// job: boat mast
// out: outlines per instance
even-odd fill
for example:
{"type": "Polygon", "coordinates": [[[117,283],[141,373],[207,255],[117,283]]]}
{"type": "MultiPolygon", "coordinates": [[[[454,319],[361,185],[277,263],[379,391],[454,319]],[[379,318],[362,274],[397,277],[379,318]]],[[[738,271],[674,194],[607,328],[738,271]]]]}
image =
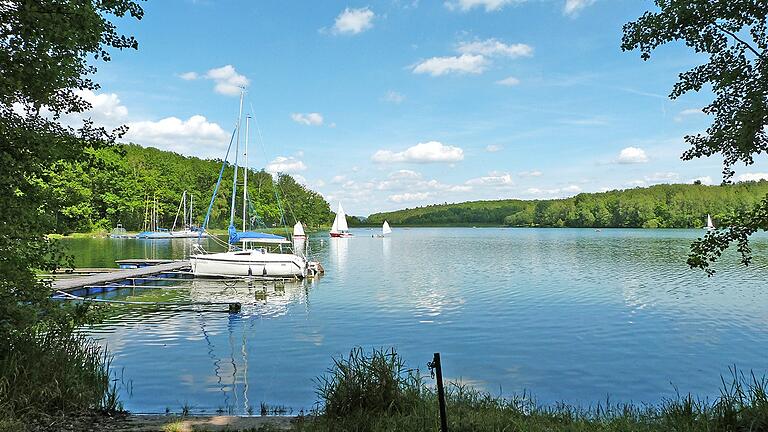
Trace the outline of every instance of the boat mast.
{"type": "Polygon", "coordinates": [[[193,218],[192,214],[193,210],[193,195],[194,194],[190,193],[189,208],[189,228],[192,229],[193,225],[193,218]]]}
{"type": "Polygon", "coordinates": [[[241,90],[239,110],[239,113],[237,121],[236,136],[236,143],[235,160],[233,180],[233,186],[231,204],[230,225],[230,229],[234,231],[235,198],[236,200],[236,189],[238,173],[238,164],[239,146],[240,132],[242,113],[243,104],[244,90],[241,90]]]}
{"type": "Polygon", "coordinates": [[[244,177],[243,196],[243,231],[246,231],[247,227],[247,201],[247,194],[248,172],[249,167],[248,164],[248,154],[249,132],[249,125],[250,115],[246,115],[246,120],[245,143],[244,160],[243,173],[244,177]]]}
{"type": "MultiPolygon", "coordinates": [[[[186,197],[186,189],[183,193],[182,198],[182,202],[181,204],[183,208],[183,221],[184,221],[181,226],[186,225],[187,217],[186,197]]],[[[175,227],[175,223],[174,221],[174,225],[175,227]]]]}

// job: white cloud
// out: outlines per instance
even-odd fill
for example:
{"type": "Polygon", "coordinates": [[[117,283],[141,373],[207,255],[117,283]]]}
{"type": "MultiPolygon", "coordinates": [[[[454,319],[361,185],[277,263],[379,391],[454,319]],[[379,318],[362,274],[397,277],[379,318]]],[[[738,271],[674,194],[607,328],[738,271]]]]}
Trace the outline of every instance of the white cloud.
{"type": "Polygon", "coordinates": [[[520,43],[512,44],[506,44],[494,38],[491,38],[483,41],[462,42],[457,46],[457,51],[462,54],[477,54],[491,57],[494,56],[501,56],[513,58],[524,57],[530,57],[533,53],[533,48],[528,45],[520,43]]]}
{"type": "Polygon", "coordinates": [[[119,126],[125,120],[128,115],[128,111],[126,107],[122,105],[117,94],[113,93],[105,93],[97,94],[90,90],[76,90],[75,94],[90,104],[91,108],[84,112],[67,114],[62,116],[61,122],[74,127],[78,127],[82,125],[82,119],[90,118],[96,125],[111,129],[119,126]]]}
{"type": "Polygon", "coordinates": [[[318,126],[322,125],[324,120],[322,114],[314,112],[312,113],[295,113],[291,114],[292,120],[298,123],[310,126],[318,126]]]}
{"type": "Polygon", "coordinates": [[[347,8],[336,17],[333,28],[333,32],[337,34],[358,34],[374,26],[372,22],[375,16],[374,12],[367,7],[364,8],[354,9],[347,8]]]}
{"type": "Polygon", "coordinates": [[[278,156],[266,165],[265,170],[273,174],[280,173],[294,173],[306,170],[306,166],[304,162],[293,157],[278,156]]]}
{"type": "Polygon", "coordinates": [[[531,170],[529,171],[525,171],[518,173],[519,176],[524,177],[540,177],[542,174],[542,172],[538,170],[531,170]]]}
{"type": "Polygon", "coordinates": [[[179,75],[180,78],[187,81],[191,80],[195,80],[199,78],[199,77],[198,73],[191,71],[190,72],[186,72],[179,75]]]}
{"type": "Polygon", "coordinates": [[[445,2],[445,5],[448,9],[453,10],[467,11],[476,7],[480,8],[480,7],[484,8],[486,12],[498,11],[508,4],[518,3],[525,0],[451,0],[445,2]]]}
{"type": "Polygon", "coordinates": [[[431,194],[427,192],[418,192],[416,193],[405,193],[399,194],[389,195],[388,199],[393,202],[397,203],[417,201],[427,199],[431,194]]]}
{"type": "Polygon", "coordinates": [[[674,117],[674,121],[681,122],[687,118],[706,114],[699,108],[691,108],[689,109],[685,109],[681,111],[674,117]]]}
{"type": "Polygon", "coordinates": [[[405,99],[404,95],[395,91],[390,90],[386,93],[382,99],[384,101],[393,103],[398,104],[402,103],[405,99]]]}
{"type": "Polygon", "coordinates": [[[488,152],[492,152],[490,153],[497,152],[503,150],[503,146],[494,144],[490,144],[485,147],[485,150],[488,152]]]}
{"type": "Polygon", "coordinates": [[[620,153],[616,162],[620,164],[629,164],[644,163],[648,162],[648,158],[644,150],[640,148],[636,147],[629,147],[622,149],[620,153]]]}
{"type": "Polygon", "coordinates": [[[393,179],[416,179],[421,178],[421,174],[418,172],[412,170],[402,169],[389,174],[388,178],[393,179]]]}
{"type": "Polygon", "coordinates": [[[210,69],[205,75],[206,78],[214,81],[215,85],[214,90],[218,93],[233,96],[239,95],[242,89],[248,86],[250,82],[248,78],[238,73],[232,65],[226,65],[219,68],[210,69]]]}
{"type": "Polygon", "coordinates": [[[514,86],[519,84],[520,82],[521,81],[517,78],[511,76],[504,79],[496,81],[496,84],[506,86],[514,86]]]}
{"type": "Polygon", "coordinates": [[[566,0],[564,5],[563,12],[566,15],[572,16],[576,16],[580,11],[588,6],[592,5],[596,0],[566,0]]]}
{"type": "Polygon", "coordinates": [[[482,73],[486,69],[488,62],[484,56],[480,55],[463,54],[459,56],[435,57],[430,58],[419,63],[413,68],[412,72],[418,74],[427,73],[433,76],[439,76],[450,73],[465,74],[467,73],[476,74],[482,73]]]}
{"type": "Polygon", "coordinates": [[[644,176],[644,180],[636,180],[628,182],[628,185],[633,186],[648,186],[657,184],[680,183],[680,175],[675,172],[657,172],[650,175],[644,176]]]}
{"type": "Polygon", "coordinates": [[[188,154],[205,155],[210,148],[224,148],[228,143],[230,135],[217,124],[209,121],[203,116],[195,115],[186,120],[173,117],[169,117],[156,121],[140,121],[127,123],[129,129],[122,141],[130,141],[145,146],[153,146],[163,149],[188,154]]]}
{"type": "Polygon", "coordinates": [[[402,162],[419,163],[454,162],[460,161],[464,159],[464,154],[462,149],[458,147],[445,145],[437,141],[432,141],[424,143],[420,143],[405,150],[400,152],[394,152],[390,150],[378,150],[372,157],[373,162],[386,163],[402,162]]]}
{"type": "Polygon", "coordinates": [[[524,193],[537,197],[569,196],[580,193],[583,190],[577,185],[569,185],[564,187],[548,189],[532,188],[527,189],[524,193]]]}
{"type": "Polygon", "coordinates": [[[330,182],[333,184],[340,184],[346,181],[346,176],[344,175],[337,175],[333,177],[330,182]]]}
{"type": "Polygon", "coordinates": [[[466,185],[481,186],[488,186],[498,188],[507,188],[513,186],[515,184],[510,173],[503,172],[492,172],[487,176],[471,179],[466,181],[466,185]]]}
{"type": "Polygon", "coordinates": [[[695,183],[693,182],[700,181],[702,184],[707,185],[712,185],[713,181],[711,177],[709,176],[704,176],[700,177],[694,178],[688,181],[691,183],[695,183]]]}
{"type": "Polygon", "coordinates": [[[768,180],[768,173],[745,173],[738,176],[738,181],[753,181],[768,180]]]}

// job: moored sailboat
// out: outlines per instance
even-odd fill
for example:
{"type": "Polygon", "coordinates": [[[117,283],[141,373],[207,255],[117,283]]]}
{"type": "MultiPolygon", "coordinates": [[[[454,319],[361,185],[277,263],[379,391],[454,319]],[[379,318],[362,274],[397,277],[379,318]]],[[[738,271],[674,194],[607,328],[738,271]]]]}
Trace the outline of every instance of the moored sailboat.
{"type": "MultiPolygon", "coordinates": [[[[203,253],[195,254],[190,257],[192,273],[196,276],[231,277],[298,278],[307,277],[308,265],[305,257],[293,253],[291,243],[287,238],[273,234],[247,230],[248,226],[248,209],[247,174],[248,170],[247,155],[250,116],[246,118],[245,145],[243,175],[243,224],[242,231],[238,232],[234,225],[235,201],[237,194],[239,139],[242,111],[243,96],[241,93],[240,108],[236,130],[233,139],[237,136],[236,144],[232,196],[230,217],[228,251],[217,253],[203,253]]],[[[205,230],[221,179],[227,162],[225,157],[216,187],[202,228],[205,230]]]]}
{"type": "Polygon", "coordinates": [[[707,217],[707,224],[705,227],[706,230],[711,231],[716,229],[714,225],[712,220],[711,215],[708,214],[707,217]]]}
{"type": "Polygon", "coordinates": [[[339,203],[337,212],[330,231],[330,236],[335,238],[346,237],[352,237],[352,235],[349,231],[348,225],[346,219],[346,215],[342,206],[341,203],[339,203]]]}

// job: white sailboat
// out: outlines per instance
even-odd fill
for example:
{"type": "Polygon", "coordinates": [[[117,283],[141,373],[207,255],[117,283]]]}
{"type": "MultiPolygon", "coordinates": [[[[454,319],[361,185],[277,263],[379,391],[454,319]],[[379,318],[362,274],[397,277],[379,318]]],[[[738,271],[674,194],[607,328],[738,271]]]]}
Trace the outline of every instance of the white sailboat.
{"type": "MultiPolygon", "coordinates": [[[[238,171],[237,157],[235,157],[232,199],[229,232],[229,251],[218,253],[204,253],[192,255],[190,261],[193,274],[197,276],[229,277],[302,278],[307,276],[308,264],[306,258],[293,253],[290,241],[284,237],[272,234],[247,230],[247,154],[250,117],[246,117],[245,160],[243,183],[244,192],[243,197],[243,230],[239,233],[234,226],[235,198],[237,190],[238,171]]],[[[241,94],[237,129],[236,156],[239,151],[239,133],[242,115],[243,94],[241,94]]],[[[216,193],[215,191],[211,201],[213,203],[216,193]]],[[[207,214],[203,229],[208,219],[207,214]]]]}
{"type": "Polygon", "coordinates": [[[338,209],[330,231],[330,236],[335,238],[344,237],[352,237],[352,235],[349,231],[348,225],[346,219],[346,215],[342,206],[340,202],[338,208],[338,209]]]}
{"type": "Polygon", "coordinates": [[[706,230],[711,231],[716,229],[714,225],[712,220],[711,215],[708,214],[707,217],[707,224],[705,228],[706,230]]]}
{"type": "Polygon", "coordinates": [[[382,236],[385,236],[392,233],[392,230],[390,226],[387,221],[384,221],[382,228],[382,236]]]}
{"type": "Polygon", "coordinates": [[[206,237],[207,234],[199,231],[197,227],[194,226],[193,219],[193,195],[184,190],[170,234],[172,238],[191,238],[206,237]],[[183,220],[182,225],[182,229],[178,230],[176,228],[179,216],[183,212],[182,216],[183,220]],[[187,206],[187,195],[189,195],[189,202],[187,206]]]}

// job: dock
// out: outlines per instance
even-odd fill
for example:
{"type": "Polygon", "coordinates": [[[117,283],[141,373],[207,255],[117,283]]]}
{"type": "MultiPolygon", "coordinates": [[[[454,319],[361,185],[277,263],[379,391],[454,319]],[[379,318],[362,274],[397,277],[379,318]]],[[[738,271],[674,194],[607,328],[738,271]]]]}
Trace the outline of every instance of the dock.
{"type": "Polygon", "coordinates": [[[70,292],[89,286],[98,286],[138,278],[147,277],[151,277],[159,274],[183,270],[190,267],[190,263],[186,260],[165,260],[161,263],[137,267],[116,269],[114,271],[94,273],[61,279],[53,280],[52,287],[55,291],[70,292]]]}

